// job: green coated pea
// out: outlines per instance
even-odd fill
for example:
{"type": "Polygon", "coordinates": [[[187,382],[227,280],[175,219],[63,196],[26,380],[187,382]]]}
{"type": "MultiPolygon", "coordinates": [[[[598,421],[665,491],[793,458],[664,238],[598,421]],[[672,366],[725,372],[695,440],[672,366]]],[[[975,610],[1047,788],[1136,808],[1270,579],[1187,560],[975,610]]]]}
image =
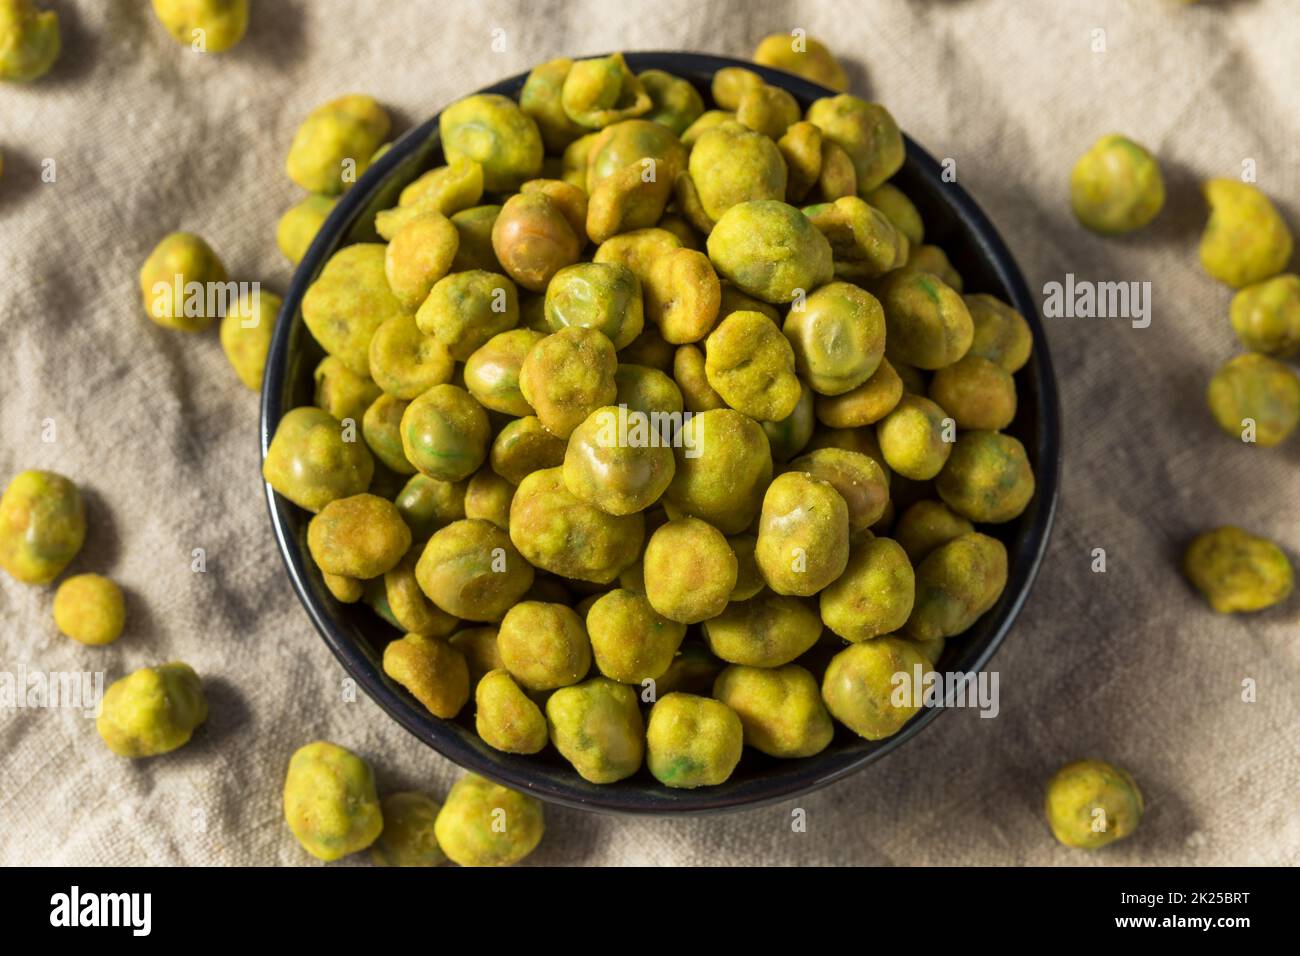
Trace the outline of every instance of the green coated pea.
{"type": "Polygon", "coordinates": [[[524,688],[533,691],[545,691],[574,684],[586,677],[592,662],[591,645],[583,619],[572,609],[564,605],[537,601],[524,601],[513,606],[501,621],[497,641],[504,667],[524,688]]]}
{"type": "Polygon", "coordinates": [[[759,667],[780,667],[796,659],[816,643],[822,632],[822,622],[802,599],[764,592],[748,600],[729,603],[721,613],[705,622],[703,629],[708,648],[719,658],[730,663],[759,667]]]}
{"type": "Polygon", "coordinates": [[[651,109],[652,103],[641,82],[629,69],[621,53],[616,53],[611,56],[575,61],[563,82],[561,101],[564,111],[573,122],[582,127],[590,129],[602,129],[615,122],[643,115],[651,109]]]}
{"type": "Polygon", "coordinates": [[[1249,350],[1284,359],[1300,353],[1300,275],[1286,274],[1243,288],[1234,295],[1230,311],[1231,324],[1239,339],[1249,350]]]}
{"type": "Polygon", "coordinates": [[[845,71],[824,44],[797,30],[795,34],[777,33],[766,36],[758,44],[752,58],[756,63],[787,71],[837,91],[847,89],[848,81],[845,71]]]}
{"type": "Polygon", "coordinates": [[[667,488],[675,472],[675,462],[672,450],[648,417],[633,417],[620,407],[606,406],[595,411],[570,434],[563,464],[564,485],[575,497],[612,515],[627,515],[644,510],[658,500],[667,488]]]}
{"type": "Polygon", "coordinates": [[[545,709],[551,743],[585,780],[597,784],[613,783],[631,776],[640,769],[645,751],[645,730],[635,688],[602,677],[595,677],[583,683],[558,689],[548,698],[545,709]]]}
{"type": "Polygon", "coordinates": [[[153,667],[143,668],[114,682],[105,693],[96,725],[99,735],[114,754],[132,759],[160,755],[177,749],[189,741],[195,729],[206,720],[209,711],[198,675],[186,663],[174,662],[153,667]]]}
{"type": "Polygon", "coordinates": [[[689,624],[715,617],[725,609],[737,581],[738,562],[727,540],[719,530],[699,518],[685,517],[665,523],[655,531],[647,544],[643,561],[647,599],[656,612],[673,621],[689,624]]]}
{"type": "Polygon", "coordinates": [[[519,104],[521,111],[534,120],[538,128],[546,150],[557,154],[587,131],[569,118],[563,107],[562,98],[563,85],[574,62],[568,58],[558,58],[539,65],[531,70],[520,93],[519,104]]]}
{"type": "Polygon", "coordinates": [[[391,642],[384,649],[382,664],[385,674],[404,687],[433,715],[446,719],[456,717],[469,697],[469,681],[467,664],[461,652],[443,640],[412,633],[391,642]]]}
{"type": "Polygon", "coordinates": [[[475,695],[476,707],[475,728],[481,739],[496,749],[507,753],[532,754],[541,751],[548,743],[548,732],[545,718],[537,704],[528,697],[506,670],[499,669],[486,673],[478,683],[475,695]]]}
{"type": "Polygon", "coordinates": [[[403,519],[411,529],[414,542],[425,542],[436,531],[450,523],[465,517],[464,509],[465,483],[447,482],[416,473],[404,486],[395,498],[395,504],[403,519]]]}
{"type": "MultiPolygon", "coordinates": [[[[912,200],[900,189],[891,183],[885,183],[872,190],[868,191],[862,198],[872,207],[884,213],[893,225],[907,237],[909,250],[922,245],[924,240],[924,225],[920,214],[912,200]]],[[[924,247],[942,253],[937,247],[924,247]]]]}
{"type": "Polygon", "coordinates": [[[864,383],[840,395],[832,396],[820,395],[816,397],[814,409],[817,420],[832,428],[856,428],[877,423],[897,408],[904,394],[904,383],[895,365],[883,357],[876,369],[864,383]]]}
{"type": "Polygon", "coordinates": [[[709,256],[718,272],[745,292],[769,303],[788,303],[829,281],[833,273],[832,248],[826,238],[803,213],[782,201],[759,200],[731,205],[718,220],[707,241],[709,256]]]}
{"type": "Polygon", "coordinates": [[[383,574],[383,593],[390,613],[397,626],[405,632],[431,638],[443,638],[454,632],[460,623],[459,619],[435,606],[423,592],[415,573],[419,559],[424,549],[424,542],[413,544],[399,562],[383,574]]]}
{"type": "Polygon", "coordinates": [[[690,151],[688,173],[704,214],[715,223],[733,206],[752,201],[782,201],[786,194],[787,172],[781,153],[772,139],[731,120],[725,120],[699,134],[690,151]]]}
{"type": "MultiPolygon", "coordinates": [[[[931,273],[938,276],[944,283],[960,293],[963,291],[964,282],[959,272],[954,268],[945,252],[936,245],[923,244],[910,246],[905,268],[931,273]]],[[[968,304],[973,316],[975,310],[968,304]]]]}
{"type": "Polygon", "coordinates": [[[1032,351],[1032,332],[1026,320],[1010,306],[995,297],[985,294],[973,294],[962,297],[972,320],[973,332],[969,353],[988,359],[1013,374],[1026,364],[1032,351]]]}
{"type": "Polygon", "coordinates": [[[413,867],[432,867],[442,865],[448,859],[437,843],[434,826],[442,805],[424,794],[415,792],[400,792],[385,796],[381,802],[382,832],[371,848],[371,860],[378,866],[413,867]]]}
{"type": "Polygon", "coordinates": [[[790,462],[789,470],[794,473],[803,473],[829,483],[838,493],[847,506],[849,535],[855,535],[875,525],[883,516],[889,500],[889,479],[882,465],[869,455],[841,448],[820,448],[790,462]]]}
{"type": "Polygon", "coordinates": [[[623,264],[590,262],[571,265],[559,270],[546,288],[545,309],[548,324],[553,331],[574,327],[593,329],[603,333],[618,350],[628,345],[641,333],[644,323],[644,312],[641,286],[632,270],[623,264]]]}
{"type": "Polygon", "coordinates": [[[421,588],[433,603],[446,612],[464,620],[492,622],[500,621],[532,585],[534,570],[516,548],[507,532],[486,520],[466,518],[449,524],[435,532],[430,538],[416,566],[416,576],[421,588]]]}
{"type": "Polygon", "coordinates": [[[1111,134],[1102,137],[1083,154],[1073,168],[1070,181],[1072,205],[1075,215],[1084,226],[1103,235],[1116,235],[1140,229],[1151,221],[1162,209],[1165,198],[1164,182],[1158,162],[1146,149],[1125,136],[1111,134]]]}
{"type": "Polygon", "coordinates": [[[877,426],[877,437],[886,462],[894,472],[917,481],[930,480],[941,472],[954,449],[952,439],[955,432],[954,424],[943,408],[931,400],[911,394],[905,394],[894,409],[877,426]]]}
{"type": "Polygon", "coordinates": [[[1199,252],[1203,268],[1215,279],[1238,289],[1266,280],[1282,272],[1290,259],[1293,249],[1292,233],[1277,209],[1259,189],[1247,183],[1225,179],[1215,179],[1204,183],[1203,192],[1210,209],[1210,216],[1201,240],[1199,252]]]}
{"type": "Polygon", "coordinates": [[[220,339],[223,351],[240,381],[247,387],[255,391],[260,390],[267,356],[282,300],[278,295],[259,289],[250,294],[246,293],[240,296],[235,308],[227,311],[220,324],[220,339]]]}
{"type": "Polygon", "coordinates": [[[374,472],[374,461],[364,442],[347,436],[345,426],[325,411],[314,407],[301,407],[287,412],[278,425],[262,467],[263,477],[279,494],[308,511],[317,512],[331,501],[364,492],[369,486],[374,472]]]}
{"type": "Polygon", "coordinates": [[[47,584],[53,581],[76,556],[84,543],[86,528],[84,504],[80,491],[72,481],[54,472],[29,470],[20,473],[11,480],[0,500],[0,566],[17,581],[29,584],[47,584]]]}
{"type": "Polygon", "coordinates": [[[495,335],[515,327],[519,320],[518,294],[514,283],[503,275],[477,270],[450,274],[437,281],[415,315],[421,331],[434,336],[455,360],[464,361],[495,335]]]}
{"type": "Polygon", "coordinates": [[[1251,438],[1262,447],[1272,447],[1286,439],[1300,423],[1300,377],[1286,365],[1266,356],[1255,353],[1247,353],[1235,357],[1222,365],[1212,378],[1207,390],[1207,403],[1214,418],[1225,433],[1246,440],[1251,438]]]}
{"type": "Polygon", "coordinates": [[[614,377],[618,362],[613,344],[601,331],[580,326],[569,326],[549,335],[533,347],[521,365],[519,381],[522,394],[544,426],[555,435],[565,438],[595,410],[612,402],[616,397],[617,389],[614,377]]]}
{"type": "Polygon", "coordinates": [[[1062,767],[1048,782],[1044,806],[1048,823],[1056,839],[1067,847],[1082,849],[1096,849],[1131,835],[1139,824],[1144,812],[1144,800],[1136,783],[1126,771],[1099,760],[1092,759],[1073,762],[1062,767]]]}
{"type": "Polygon", "coordinates": [[[403,448],[408,461],[424,475],[446,481],[459,481],[474,473],[486,458],[491,433],[486,413],[468,392],[448,383],[431,387],[407,406],[400,423],[403,448]]]}
{"type": "Polygon", "coordinates": [[[909,240],[884,213],[854,195],[839,197],[831,202],[806,207],[802,212],[828,241],[832,254],[834,275],[855,282],[877,277],[898,269],[908,260],[909,240]]]}
{"type": "Polygon", "coordinates": [[[882,740],[894,735],[921,709],[923,688],[916,681],[917,675],[924,681],[933,668],[913,643],[892,637],[881,638],[854,644],[836,654],[828,666],[822,684],[823,700],[832,716],[859,736],[869,740],[882,740]],[[909,694],[901,695],[898,675],[904,675],[909,694]]]}
{"type": "Polygon", "coordinates": [[[381,807],[376,791],[373,772],[364,760],[346,749],[327,741],[314,741],[297,750],[290,759],[283,792],[284,814],[290,830],[303,848],[316,858],[329,862],[369,847],[379,836],[384,826],[381,807]]]}
{"type": "Polygon", "coordinates": [[[1035,480],[1024,446],[1014,437],[991,431],[967,431],[960,434],[944,467],[936,479],[935,487],[943,501],[955,512],[977,523],[1001,523],[1010,521],[1022,514],[1035,494],[1035,480]]]}
{"type": "Polygon", "coordinates": [[[708,384],[734,409],[760,421],[779,421],[792,414],[801,396],[801,387],[796,372],[795,355],[790,343],[775,323],[761,313],[741,311],[726,316],[709,335],[705,343],[705,371],[708,384]]]}
{"type": "Polygon", "coordinates": [[[800,107],[792,95],[784,89],[764,83],[746,90],[736,105],[735,116],[737,122],[774,140],[780,139],[789,127],[800,120],[800,107]]]}
{"type": "Polygon", "coordinates": [[[484,466],[468,481],[464,503],[467,517],[488,520],[500,528],[508,529],[509,512],[515,488],[512,484],[489,468],[484,466]]]}
{"type": "Polygon", "coordinates": [[[640,685],[643,681],[658,679],[668,670],[685,635],[686,625],[658,614],[645,595],[618,588],[598,597],[586,614],[586,624],[596,665],[603,675],[619,682],[640,685]]]}
{"type": "Polygon", "coordinates": [[[1006,547],[999,541],[976,531],[959,536],[938,547],[922,560],[916,570],[915,603],[906,624],[906,635],[919,642],[956,636],[967,630],[996,603],[1006,585],[1008,569],[1006,547]]]}
{"type": "Polygon", "coordinates": [[[377,329],[388,319],[407,312],[389,287],[385,272],[386,245],[378,243],[359,243],[341,249],[332,256],[318,277],[307,290],[302,303],[302,319],[316,340],[328,354],[337,356],[352,371],[364,377],[370,377],[369,360],[370,342],[377,329]]]}
{"type": "Polygon", "coordinates": [[[927,499],[914,502],[899,518],[894,529],[894,536],[906,553],[913,566],[919,565],[921,561],[937,548],[959,536],[975,531],[974,525],[968,520],[952,511],[941,502],[927,499]]]}
{"type": "Polygon", "coordinates": [[[849,518],[846,502],[832,484],[807,473],[792,471],[777,476],[766,490],[759,522],[755,558],[764,580],[775,593],[786,595],[810,596],[821,590],[841,575],[847,563],[849,550],[849,518]]]}
{"type": "Polygon", "coordinates": [[[585,236],[574,229],[559,204],[542,191],[521,192],[506,200],[493,224],[492,244],[497,260],[509,276],[522,287],[534,292],[544,292],[555,275],[578,261],[585,236]]]}
{"type": "Polygon", "coordinates": [[[483,677],[492,671],[505,669],[501,658],[497,641],[498,629],[493,626],[463,628],[447,638],[449,644],[462,652],[465,657],[469,671],[470,682],[476,687],[483,677]]]}
{"type": "Polygon", "coordinates": [[[286,172],[293,182],[312,193],[336,197],[365,172],[374,154],[389,133],[390,119],[381,105],[371,97],[359,94],[349,94],[326,103],[311,112],[295,134],[286,161],[286,172]]]}
{"type": "Polygon", "coordinates": [[[40,10],[29,0],[0,0],[0,81],[31,82],[46,74],[58,58],[61,51],[61,37],[58,13],[52,10],[40,10]]]}
{"type": "Polygon", "coordinates": [[[913,609],[915,578],[912,565],[902,547],[890,538],[872,537],[857,542],[852,548],[844,572],[822,592],[819,599],[821,619],[827,627],[846,640],[860,642],[897,631],[906,623],[913,609]]]}
{"type": "Polygon", "coordinates": [[[974,337],[974,322],[962,297],[933,274],[902,269],[886,278],[880,290],[880,300],[884,308],[887,330],[886,354],[894,364],[902,363],[926,370],[939,369],[962,358],[971,347],[974,337]]]}
{"type": "MultiPolygon", "coordinates": [[[[681,413],[684,409],[684,401],[680,390],[672,378],[657,368],[622,362],[617,367],[615,378],[617,390],[615,405],[624,406],[630,412],[639,412],[647,416],[681,413]]],[[[627,358],[626,350],[622,357],[627,358]]]]}
{"type": "Polygon", "coordinates": [[[56,591],[52,609],[55,623],[61,633],[83,644],[97,646],[112,643],[121,635],[125,621],[125,603],[121,589],[111,579],[95,574],[80,574],[65,579],[56,591]]]}
{"type": "Polygon", "coordinates": [[[874,190],[902,167],[905,152],[901,133],[892,115],[881,105],[867,102],[848,94],[816,100],[809,108],[805,118],[819,127],[825,138],[842,147],[852,159],[857,176],[857,188],[864,193],[874,190]]]}
{"type": "Polygon", "coordinates": [[[654,69],[644,71],[637,75],[651,101],[651,108],[644,118],[666,126],[679,136],[705,112],[703,100],[696,88],[688,81],[661,70],[654,69]]]}
{"type": "Polygon", "coordinates": [[[422,304],[435,284],[449,272],[459,245],[459,233],[453,223],[440,212],[430,211],[418,214],[407,220],[393,234],[385,253],[385,275],[393,293],[406,310],[415,310],[422,304]]]}
{"type": "Polygon", "coordinates": [[[391,317],[376,329],[369,346],[369,369],[374,381],[389,397],[411,401],[433,386],[448,383],[453,376],[454,360],[436,337],[422,332],[414,317],[406,314],[391,317]]]}
{"type": "Polygon", "coordinates": [[[949,414],[960,429],[971,429],[997,431],[1007,427],[1015,417],[1017,406],[1017,395],[1012,375],[999,365],[981,356],[969,353],[960,360],[936,371],[929,385],[929,397],[949,414]]]}
{"type": "Polygon", "coordinates": [[[660,697],[652,708],[647,728],[647,766],[657,780],[669,787],[688,789],[721,784],[729,778],[739,762],[743,745],[743,730],[739,717],[725,703],[705,697],[675,692],[660,697]]]}
{"type": "Polygon", "coordinates": [[[283,214],[277,223],[276,234],[277,247],[289,262],[295,266],[299,264],[337,203],[337,197],[316,194],[312,194],[293,206],[283,214]]]}
{"type": "Polygon", "coordinates": [[[1224,526],[1205,533],[1193,540],[1184,555],[1183,568],[1185,575],[1202,594],[1217,613],[1255,612],[1284,601],[1294,589],[1294,573],[1291,563],[1282,549],[1268,539],[1256,536],[1234,526],[1224,526]]]}
{"type": "Polygon", "coordinates": [[[490,452],[490,463],[493,470],[513,484],[518,485],[530,474],[537,471],[559,467],[563,462],[568,441],[549,432],[534,415],[513,420],[502,428],[494,440],[490,452]]]}
{"type": "Polygon", "coordinates": [[[183,331],[202,331],[219,317],[220,309],[215,291],[227,291],[227,273],[218,256],[203,239],[191,233],[175,232],[163,238],[153,250],[139,272],[139,284],[146,312],[152,320],[163,327],[183,331]]]}
{"type": "Polygon", "coordinates": [[[543,144],[537,123],[510,98],[495,94],[477,94],[461,100],[446,108],[440,115],[439,126],[444,153],[449,164],[461,159],[476,162],[482,166],[484,188],[490,192],[510,192],[523,182],[537,177],[541,171],[543,144]]]}
{"type": "Polygon", "coordinates": [[[361,420],[366,409],[382,394],[382,390],[369,377],[360,375],[350,369],[336,356],[326,356],[318,365],[314,372],[315,389],[314,402],[319,408],[341,422],[351,421],[355,423],[361,420]]]}
{"type": "Polygon", "coordinates": [[[815,392],[824,395],[841,395],[865,383],[877,369],[885,353],[885,316],[881,306],[874,296],[847,282],[831,282],[811,293],[798,310],[792,308],[786,316],[782,330],[794,350],[797,370],[815,392]]]}
{"type": "Polygon", "coordinates": [[[764,492],[771,479],[773,466],[767,438],[761,426],[751,418],[735,410],[723,408],[698,413],[682,425],[674,451],[676,470],[665,496],[667,501],[681,512],[704,520],[725,534],[737,534],[748,528],[759,512],[764,492]]]}
{"type": "Polygon", "coordinates": [[[508,866],[517,863],[529,855],[540,842],[544,828],[542,804],[537,799],[471,774],[466,774],[451,789],[435,823],[435,834],[439,844],[450,859],[461,866],[508,866]]]}
{"type": "Polygon", "coordinates": [[[814,756],[831,743],[834,731],[831,718],[822,700],[817,682],[811,673],[794,663],[776,668],[730,665],[719,673],[713,686],[713,695],[737,714],[742,724],[745,744],[770,756],[791,759],[814,756]]]}

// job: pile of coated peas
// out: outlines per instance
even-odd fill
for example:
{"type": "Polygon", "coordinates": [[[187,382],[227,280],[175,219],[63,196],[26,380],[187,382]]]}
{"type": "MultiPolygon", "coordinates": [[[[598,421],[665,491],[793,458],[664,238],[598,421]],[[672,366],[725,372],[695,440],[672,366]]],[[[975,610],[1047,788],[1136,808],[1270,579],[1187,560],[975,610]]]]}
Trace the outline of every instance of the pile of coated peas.
{"type": "MultiPolygon", "coordinates": [[[[478,734],[499,750],[533,754],[551,743],[589,781],[614,782],[647,765],[665,785],[691,787],[725,781],[746,745],[777,757],[809,756],[830,742],[833,717],[869,740],[892,735],[916,709],[881,706],[880,689],[897,670],[932,666],[943,646],[994,604],[1006,580],[1006,551],[974,525],[1014,520],[1034,494],[1024,450],[1001,432],[1015,417],[1015,373],[1033,344],[1024,320],[991,296],[969,295],[907,197],[887,180],[902,162],[901,136],[884,108],[845,95],[818,101],[803,119],[791,97],[742,68],[715,76],[711,111],[688,82],[654,69],[634,76],[619,56],[538,66],[519,99],[472,96],[443,113],[447,164],[416,181],[374,224],[384,243],[348,247],[332,259],[304,305],[304,319],[328,355],[317,370],[316,406],[287,415],[265,466],[268,482],[314,514],[308,544],[331,591],[343,602],[363,600],[406,635],[386,648],[383,668],[437,716],[456,716],[474,691],[478,734]],[[603,440],[618,409],[675,422],[674,446],[603,440]],[[363,442],[342,440],[359,420],[363,442]],[[646,729],[638,701],[653,702],[646,729]]],[[[441,804],[418,792],[377,797],[371,768],[350,751],[320,740],[295,752],[285,784],[285,819],[306,850],[328,861],[370,846],[375,863],[498,865],[522,860],[542,837],[539,802],[468,774],[441,804]]],[[[1300,350],[1300,280],[1285,274],[1292,236],[1270,202],[1252,186],[1217,179],[1205,188],[1213,212],[1201,249],[1207,271],[1236,288],[1231,323],[1250,351],[1217,373],[1208,396],[1217,421],[1234,436],[1249,421],[1260,445],[1278,444],[1300,421],[1300,385],[1279,359],[1300,350]]],[[[346,96],[315,111],[296,135],[286,170],[310,194],[280,220],[277,244],[297,264],[342,192],[386,147],[388,116],[370,97],[346,96]]],[[[21,582],[50,584],[76,555],[85,536],[84,504],[74,483],[51,472],[22,472],[0,498],[0,566],[21,582]]],[[[181,747],[208,713],[199,678],[185,663],[140,669],[110,687],[97,727],[115,754],[143,758],[181,747]]],[[[1075,214],[1098,233],[1126,232],[1154,219],[1165,199],[1158,165],[1139,145],[1112,135],[1082,157],[1072,179],[1075,214]]],[[[1259,610],[1292,590],[1292,566],[1275,544],[1231,527],[1201,535],[1186,552],[1185,572],[1218,612],[1259,610]]],[[[1060,842],[1091,849],[1133,832],[1144,805],[1130,775],[1099,760],[1067,764],[1049,782],[1046,815],[1060,842]]],[[[200,332],[217,317],[153,293],[159,281],[225,282],[222,262],[199,236],[176,232],[159,243],[139,276],[147,314],[162,326],[200,332]]],[[[27,82],[44,74],[59,55],[58,17],[24,0],[0,0],[0,79],[27,82]]],[[[65,579],[53,606],[59,630],[88,645],[114,641],[125,623],[121,590],[96,574],[65,579]]],[[[248,0],[153,1],[158,16],[176,39],[218,52],[238,43],[247,24],[248,0]]],[[[262,291],[221,320],[222,346],[244,384],[259,389],[279,298],[262,291]]],[[[817,40],[776,34],[761,42],[754,58],[843,91],[844,70],[817,40]]]]}

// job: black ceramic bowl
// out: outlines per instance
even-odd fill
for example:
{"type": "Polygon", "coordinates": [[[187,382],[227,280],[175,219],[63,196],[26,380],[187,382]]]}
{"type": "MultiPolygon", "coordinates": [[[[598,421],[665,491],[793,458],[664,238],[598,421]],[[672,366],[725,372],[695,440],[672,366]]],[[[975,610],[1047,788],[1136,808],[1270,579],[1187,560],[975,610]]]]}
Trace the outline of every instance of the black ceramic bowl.
{"type": "MultiPolygon", "coordinates": [[[[471,701],[457,721],[439,720],[382,672],[382,648],[399,634],[364,605],[340,605],[328,592],[306,549],[308,514],[265,487],[273,527],[290,579],[312,622],[346,670],[387,713],[417,737],[460,766],[552,802],[595,811],[682,814],[750,808],[816,789],[859,770],[904,744],[938,716],[942,708],[924,709],[897,735],[880,742],[866,742],[840,726],[830,746],[815,757],[781,762],[748,749],[730,780],[719,786],[688,791],[663,787],[645,771],[614,785],[599,786],[584,782],[552,748],[534,757],[505,754],[488,747],[473,733],[471,701]]],[[[943,182],[937,162],[909,138],[905,165],[893,180],[915,201],[926,223],[927,241],[943,247],[966,282],[966,292],[989,292],[1011,303],[1031,324],[1036,342],[1032,360],[1017,376],[1020,401],[1017,419],[1008,431],[1024,442],[1036,474],[1038,493],[1017,521],[990,530],[1009,546],[1009,583],[997,604],[964,636],[949,641],[938,667],[942,671],[977,672],[985,666],[1010,629],[1030,590],[1045,549],[1058,495],[1059,428],[1057,391],[1047,346],[1033,298],[1011,256],[989,221],[961,186],[943,182]]],[[[292,408],[313,402],[313,370],[323,354],[301,321],[300,306],[305,291],[334,252],[352,242],[376,239],[370,224],[376,211],[395,204],[399,190],[422,172],[442,162],[436,116],[401,138],[342,198],[301,262],[284,302],[266,366],[261,419],[261,447],[263,458],[282,415],[292,408]]],[[[833,92],[787,73],[728,58],[701,54],[648,52],[626,54],[634,72],[657,67],[693,81],[708,102],[710,77],[721,67],[744,66],[790,92],[803,107],[833,92]]],[[[522,73],[482,90],[516,97],[526,77],[522,73]]]]}

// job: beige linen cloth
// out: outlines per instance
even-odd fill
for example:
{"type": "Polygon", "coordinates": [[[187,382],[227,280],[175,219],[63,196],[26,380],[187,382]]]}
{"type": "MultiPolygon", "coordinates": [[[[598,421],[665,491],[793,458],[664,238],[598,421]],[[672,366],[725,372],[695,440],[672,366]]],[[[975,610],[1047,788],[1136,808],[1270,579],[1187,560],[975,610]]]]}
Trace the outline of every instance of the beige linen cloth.
{"type": "Polygon", "coordinates": [[[128,591],[128,631],[110,648],[82,648],[54,630],[50,589],[25,587],[0,574],[0,671],[104,670],[108,682],[139,666],[183,658],[205,678],[212,716],[192,744],[165,758],[131,763],[110,755],[85,717],[67,710],[0,710],[0,864],[310,864],[282,822],[280,794],[287,758],[301,743],[328,737],[371,759],[383,792],[416,787],[441,796],[459,771],[397,726],[368,699],[340,702],[341,669],[309,624],[286,579],[270,531],[258,471],[258,402],[229,369],[216,336],[163,331],[143,315],[135,273],[156,240],[175,228],[204,234],[235,276],[284,291],[291,274],[272,240],[278,214],[301,197],[282,170],[292,132],[311,107],[346,91],[370,92],[391,108],[404,130],[459,96],[549,58],[622,49],[680,49],[746,56],[763,34],[800,27],[828,42],[850,69],[854,92],[885,102],[920,144],[957,162],[958,177],[999,227],[1035,290],[1071,271],[1081,279],[1151,281],[1155,315],[1145,330],[1121,320],[1055,319],[1046,330],[1061,382],[1065,463],[1060,512],[1042,574],[1016,627],[992,664],[1001,672],[1001,715],[988,721],[967,710],[944,715],[913,742],[867,771],[810,796],[756,811],[688,820],[606,817],[547,807],[547,836],[531,863],[559,864],[1300,864],[1297,597],[1257,617],[1216,617],[1182,580],[1176,563],[1190,535],[1229,521],[1274,537],[1295,557],[1300,550],[1300,436],[1268,451],[1220,435],[1202,403],[1213,368],[1239,350],[1226,317],[1230,294],[1197,266],[1201,177],[1235,175],[1253,158],[1261,185],[1300,228],[1300,15],[1293,0],[1224,0],[1187,8],[1171,0],[845,0],[834,2],[454,2],[447,0],[255,0],[248,38],[227,55],[197,55],[166,36],[144,0],[40,0],[63,14],[65,51],[53,74],[29,88],[0,88],[0,151],[0,481],[27,467],[69,474],[88,492],[90,536],[71,570],[109,573],[128,591]],[[1122,130],[1159,154],[1170,186],[1168,208],[1153,226],[1131,238],[1104,241],[1075,224],[1066,199],[1071,162],[1096,136],[1122,130]],[[1128,767],[1144,789],[1149,813],[1135,837],[1092,856],[1064,849],[1050,837],[1041,810],[1043,783],[1061,762],[1095,754],[1128,767]],[[807,810],[807,833],[791,832],[793,808],[807,810]],[[192,549],[206,549],[207,573],[191,572],[192,549]],[[1092,549],[1106,549],[1107,573],[1091,572],[1092,549]],[[1257,686],[1256,702],[1242,701],[1245,680],[1257,686]]]}

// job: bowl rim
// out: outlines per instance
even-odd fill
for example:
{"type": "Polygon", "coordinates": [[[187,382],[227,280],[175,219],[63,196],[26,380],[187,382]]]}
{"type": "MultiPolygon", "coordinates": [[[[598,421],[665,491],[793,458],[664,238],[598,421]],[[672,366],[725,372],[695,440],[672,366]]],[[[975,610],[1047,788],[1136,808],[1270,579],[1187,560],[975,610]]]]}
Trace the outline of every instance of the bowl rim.
{"type": "MultiPolygon", "coordinates": [[[[318,633],[351,678],[394,720],[432,749],[464,769],[557,805],[591,812],[665,816],[685,816],[755,809],[823,788],[878,761],[917,735],[949,706],[927,706],[891,738],[826,768],[757,786],[754,795],[710,795],[711,788],[670,790],[653,797],[611,786],[582,791],[575,785],[559,785],[515,765],[505,753],[493,759],[440,728],[441,719],[417,711],[409,699],[386,683],[370,659],[337,627],[329,607],[318,600],[308,581],[309,570],[294,541],[288,522],[294,506],[262,482],[278,550],[293,588],[318,633]]],[[[983,671],[1017,620],[1044,560],[1058,504],[1061,458],[1059,394],[1044,327],[1025,278],[995,227],[959,181],[944,182],[942,194],[956,221],[962,223],[973,250],[1008,293],[1008,302],[1029,322],[1035,343],[1031,357],[1040,425],[1035,435],[1037,511],[1027,536],[1030,549],[1021,584],[997,626],[967,672],[983,671]]],[[[328,258],[350,230],[378,187],[403,163],[436,137],[441,109],[399,138],[339,199],[296,268],[281,308],[268,354],[261,393],[259,474],[277,424],[289,410],[283,400],[292,333],[306,290],[328,258]]],[[[808,100],[837,95],[835,91],[787,72],[722,55],[679,51],[632,51],[623,55],[634,72],[655,68],[682,74],[711,74],[724,67],[745,67],[799,98],[808,100]]],[[[942,166],[904,132],[906,159],[922,177],[941,181],[942,166]]],[[[523,71],[476,91],[514,96],[528,74],[523,71]]]]}

